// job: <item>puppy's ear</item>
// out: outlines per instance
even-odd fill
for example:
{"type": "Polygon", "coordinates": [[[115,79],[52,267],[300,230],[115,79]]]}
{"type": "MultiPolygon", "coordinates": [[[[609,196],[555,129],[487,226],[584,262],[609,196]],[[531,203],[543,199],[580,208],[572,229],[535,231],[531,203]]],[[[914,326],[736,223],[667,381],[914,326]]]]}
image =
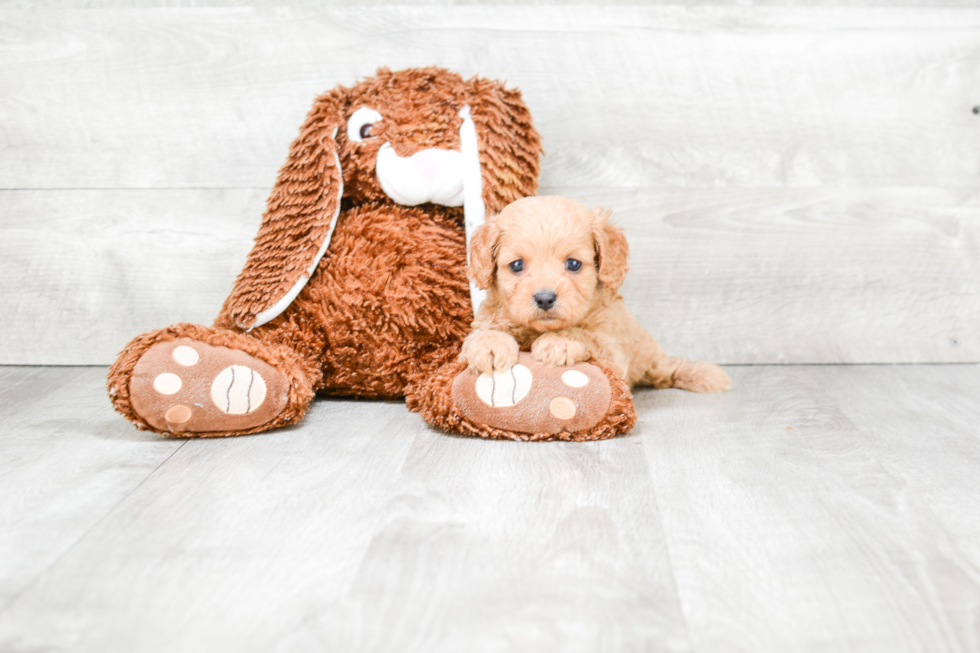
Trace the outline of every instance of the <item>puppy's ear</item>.
{"type": "Polygon", "coordinates": [[[469,276],[472,281],[479,289],[484,290],[488,289],[492,283],[496,265],[496,253],[500,232],[495,220],[491,220],[476,229],[471,239],[469,249],[469,276]]]}
{"type": "Polygon", "coordinates": [[[288,307],[306,284],[326,250],[339,212],[343,187],[343,176],[337,152],[336,135],[341,125],[346,104],[346,89],[340,87],[317,98],[289,152],[287,161],[281,169],[270,197],[253,247],[217,320],[218,325],[249,329],[265,324],[279,315],[288,307]]]}
{"type": "Polygon", "coordinates": [[[597,208],[592,210],[595,215],[592,228],[597,255],[598,275],[599,280],[612,292],[617,291],[623,282],[629,270],[628,262],[629,246],[623,230],[610,224],[608,221],[611,211],[601,208],[597,208]]]}

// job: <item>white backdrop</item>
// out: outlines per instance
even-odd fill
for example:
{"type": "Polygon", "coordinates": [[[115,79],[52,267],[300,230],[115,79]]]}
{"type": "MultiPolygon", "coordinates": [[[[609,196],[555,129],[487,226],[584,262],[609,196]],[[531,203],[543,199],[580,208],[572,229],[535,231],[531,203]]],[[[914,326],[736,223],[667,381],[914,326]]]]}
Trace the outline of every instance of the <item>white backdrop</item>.
{"type": "Polygon", "coordinates": [[[262,6],[148,8],[121,2],[75,10],[52,2],[41,8],[0,9],[0,295],[9,312],[0,336],[0,364],[108,364],[131,336],[178,321],[211,322],[244,261],[278,168],[314,96],[337,84],[349,84],[377,69],[433,65],[499,79],[521,88],[543,136],[542,194],[558,193],[611,208],[632,241],[632,271],[623,292],[640,321],[674,354],[724,363],[980,362],[980,114],[980,9],[919,7],[547,6],[373,6],[282,9],[262,6]]]}

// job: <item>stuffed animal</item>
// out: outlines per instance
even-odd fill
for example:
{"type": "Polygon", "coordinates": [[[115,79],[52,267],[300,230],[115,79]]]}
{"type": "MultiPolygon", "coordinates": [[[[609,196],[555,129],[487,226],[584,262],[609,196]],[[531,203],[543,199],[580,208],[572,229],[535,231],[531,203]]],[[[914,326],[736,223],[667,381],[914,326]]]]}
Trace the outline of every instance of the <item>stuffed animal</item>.
{"type": "Polygon", "coordinates": [[[612,373],[585,363],[578,366],[591,383],[566,400],[574,406],[563,418],[547,412],[557,395],[568,394],[556,369],[525,361],[535,380],[519,379],[520,392],[504,401],[502,389],[488,395],[456,359],[484,292],[467,281],[466,257],[468,238],[486,219],[513,201],[536,193],[541,141],[519,92],[482,78],[465,79],[441,68],[392,71],[385,69],[351,87],[338,87],[316,98],[273,188],[254,246],[213,326],[180,323],[136,337],[127,345],[109,371],[108,388],[115,409],[137,426],[171,436],[206,437],[255,433],[294,423],[303,418],[315,393],[378,398],[407,397],[408,407],[439,427],[458,432],[516,439],[597,439],[628,430],[635,419],[628,390],[612,373]],[[470,391],[454,393],[452,385],[458,376],[470,391]]]}

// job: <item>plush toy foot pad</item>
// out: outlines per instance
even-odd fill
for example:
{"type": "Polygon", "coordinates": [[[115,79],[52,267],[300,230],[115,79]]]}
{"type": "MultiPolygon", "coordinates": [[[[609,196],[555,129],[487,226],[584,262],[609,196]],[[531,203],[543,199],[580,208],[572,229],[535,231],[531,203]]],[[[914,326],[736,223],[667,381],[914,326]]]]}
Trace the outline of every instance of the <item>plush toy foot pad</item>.
{"type": "Polygon", "coordinates": [[[539,363],[528,353],[522,351],[516,365],[508,371],[478,374],[465,369],[453,381],[452,392],[453,400],[461,416],[472,422],[503,430],[529,434],[556,434],[563,431],[570,432],[586,431],[600,422],[609,409],[612,395],[609,380],[600,368],[587,363],[579,363],[572,366],[552,367],[539,363]]]}
{"type": "Polygon", "coordinates": [[[151,426],[161,431],[188,434],[243,431],[269,422],[282,412],[288,402],[289,381],[283,374],[268,364],[244,352],[221,346],[213,346],[187,337],[154,344],[142,355],[134,368],[130,382],[131,407],[151,426]]]}

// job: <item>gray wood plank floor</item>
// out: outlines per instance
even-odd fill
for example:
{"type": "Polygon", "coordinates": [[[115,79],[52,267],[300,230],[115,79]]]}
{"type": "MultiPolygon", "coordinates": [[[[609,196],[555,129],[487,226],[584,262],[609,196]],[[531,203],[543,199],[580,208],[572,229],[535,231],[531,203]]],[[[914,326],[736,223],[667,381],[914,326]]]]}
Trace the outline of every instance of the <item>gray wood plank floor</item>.
{"type": "Polygon", "coordinates": [[[730,368],[736,388],[727,394],[703,396],[675,391],[637,391],[639,423],[632,435],[600,443],[509,443],[453,437],[430,429],[400,403],[319,399],[301,426],[259,436],[218,440],[168,440],[137,431],[111,411],[103,391],[104,368],[0,367],[0,651],[290,651],[813,651],[980,651],[980,365],[933,366],[763,366],[730,368]]]}

